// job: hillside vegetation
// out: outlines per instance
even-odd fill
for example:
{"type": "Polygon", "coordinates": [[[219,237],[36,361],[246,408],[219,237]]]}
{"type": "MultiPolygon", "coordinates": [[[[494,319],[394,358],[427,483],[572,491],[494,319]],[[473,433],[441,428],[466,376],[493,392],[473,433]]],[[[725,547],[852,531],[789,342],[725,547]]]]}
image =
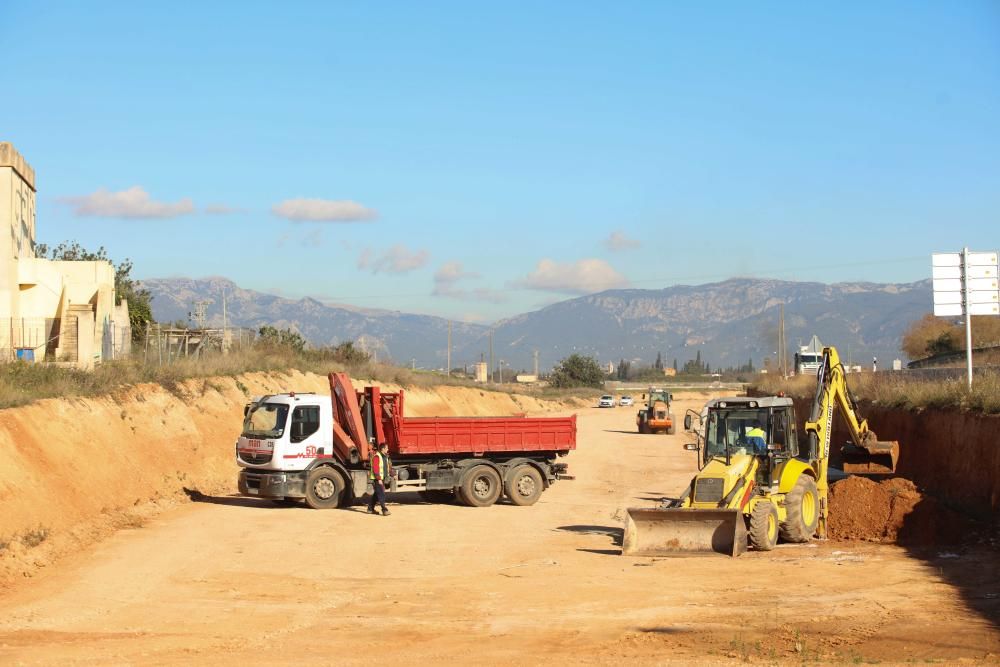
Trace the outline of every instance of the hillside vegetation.
{"type": "MultiPolygon", "coordinates": [[[[848,385],[856,397],[883,406],[909,409],[926,408],[951,408],[991,414],[1000,414],[1000,372],[994,371],[976,375],[971,391],[967,386],[966,379],[931,379],[908,377],[904,374],[870,373],[848,375],[848,385]]],[[[812,397],[816,389],[816,376],[804,375],[786,379],[775,376],[763,376],[749,389],[768,395],[782,391],[787,395],[795,397],[812,397]]]]}

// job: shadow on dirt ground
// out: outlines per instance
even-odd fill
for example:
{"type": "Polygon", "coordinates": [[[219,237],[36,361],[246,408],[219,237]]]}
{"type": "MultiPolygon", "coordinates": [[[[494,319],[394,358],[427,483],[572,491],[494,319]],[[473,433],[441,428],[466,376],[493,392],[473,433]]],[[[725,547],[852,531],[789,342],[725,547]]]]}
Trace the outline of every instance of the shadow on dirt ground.
{"type": "MultiPolygon", "coordinates": [[[[555,530],[594,535],[605,535],[612,539],[611,545],[621,547],[623,539],[623,528],[619,526],[587,525],[568,525],[557,527],[555,530]]],[[[616,549],[615,553],[619,553],[616,549]]]]}

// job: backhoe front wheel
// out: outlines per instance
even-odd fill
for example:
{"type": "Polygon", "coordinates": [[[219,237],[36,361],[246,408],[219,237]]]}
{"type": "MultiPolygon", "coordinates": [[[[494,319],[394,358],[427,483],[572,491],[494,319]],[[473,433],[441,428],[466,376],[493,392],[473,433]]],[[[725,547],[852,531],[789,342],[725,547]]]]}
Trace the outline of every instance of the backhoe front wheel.
{"type": "Polygon", "coordinates": [[[780,525],[780,533],[782,538],[789,542],[803,543],[809,541],[815,533],[818,525],[819,515],[819,508],[818,491],[815,481],[807,475],[801,475],[793,488],[786,496],[785,505],[787,512],[786,521],[780,525]]]}
{"type": "Polygon", "coordinates": [[[772,550],[776,546],[779,533],[779,516],[776,508],[770,501],[760,501],[755,506],[750,516],[749,527],[748,531],[750,544],[757,550],[764,551],[772,550]]]}

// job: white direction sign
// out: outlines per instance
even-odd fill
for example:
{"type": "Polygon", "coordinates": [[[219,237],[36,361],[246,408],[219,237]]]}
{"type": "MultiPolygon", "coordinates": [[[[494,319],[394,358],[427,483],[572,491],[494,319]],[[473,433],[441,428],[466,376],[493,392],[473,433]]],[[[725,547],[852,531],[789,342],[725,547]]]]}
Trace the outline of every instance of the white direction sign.
{"type": "Polygon", "coordinates": [[[935,316],[952,317],[962,317],[967,310],[973,315],[1000,315],[1000,276],[998,262],[998,254],[994,252],[968,252],[963,263],[963,253],[936,253],[932,255],[933,300],[935,316]]]}

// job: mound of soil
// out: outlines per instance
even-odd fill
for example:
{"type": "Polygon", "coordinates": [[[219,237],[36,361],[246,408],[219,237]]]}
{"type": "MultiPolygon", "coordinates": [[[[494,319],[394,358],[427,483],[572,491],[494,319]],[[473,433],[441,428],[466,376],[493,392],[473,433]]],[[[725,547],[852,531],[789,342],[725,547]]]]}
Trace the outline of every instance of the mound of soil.
{"type": "Polygon", "coordinates": [[[973,526],[965,516],[946,507],[932,497],[924,495],[909,479],[895,478],[876,482],[870,479],[856,476],[835,483],[830,487],[828,535],[833,539],[858,540],[914,546],[928,546],[960,543],[968,537],[973,526]]]}

